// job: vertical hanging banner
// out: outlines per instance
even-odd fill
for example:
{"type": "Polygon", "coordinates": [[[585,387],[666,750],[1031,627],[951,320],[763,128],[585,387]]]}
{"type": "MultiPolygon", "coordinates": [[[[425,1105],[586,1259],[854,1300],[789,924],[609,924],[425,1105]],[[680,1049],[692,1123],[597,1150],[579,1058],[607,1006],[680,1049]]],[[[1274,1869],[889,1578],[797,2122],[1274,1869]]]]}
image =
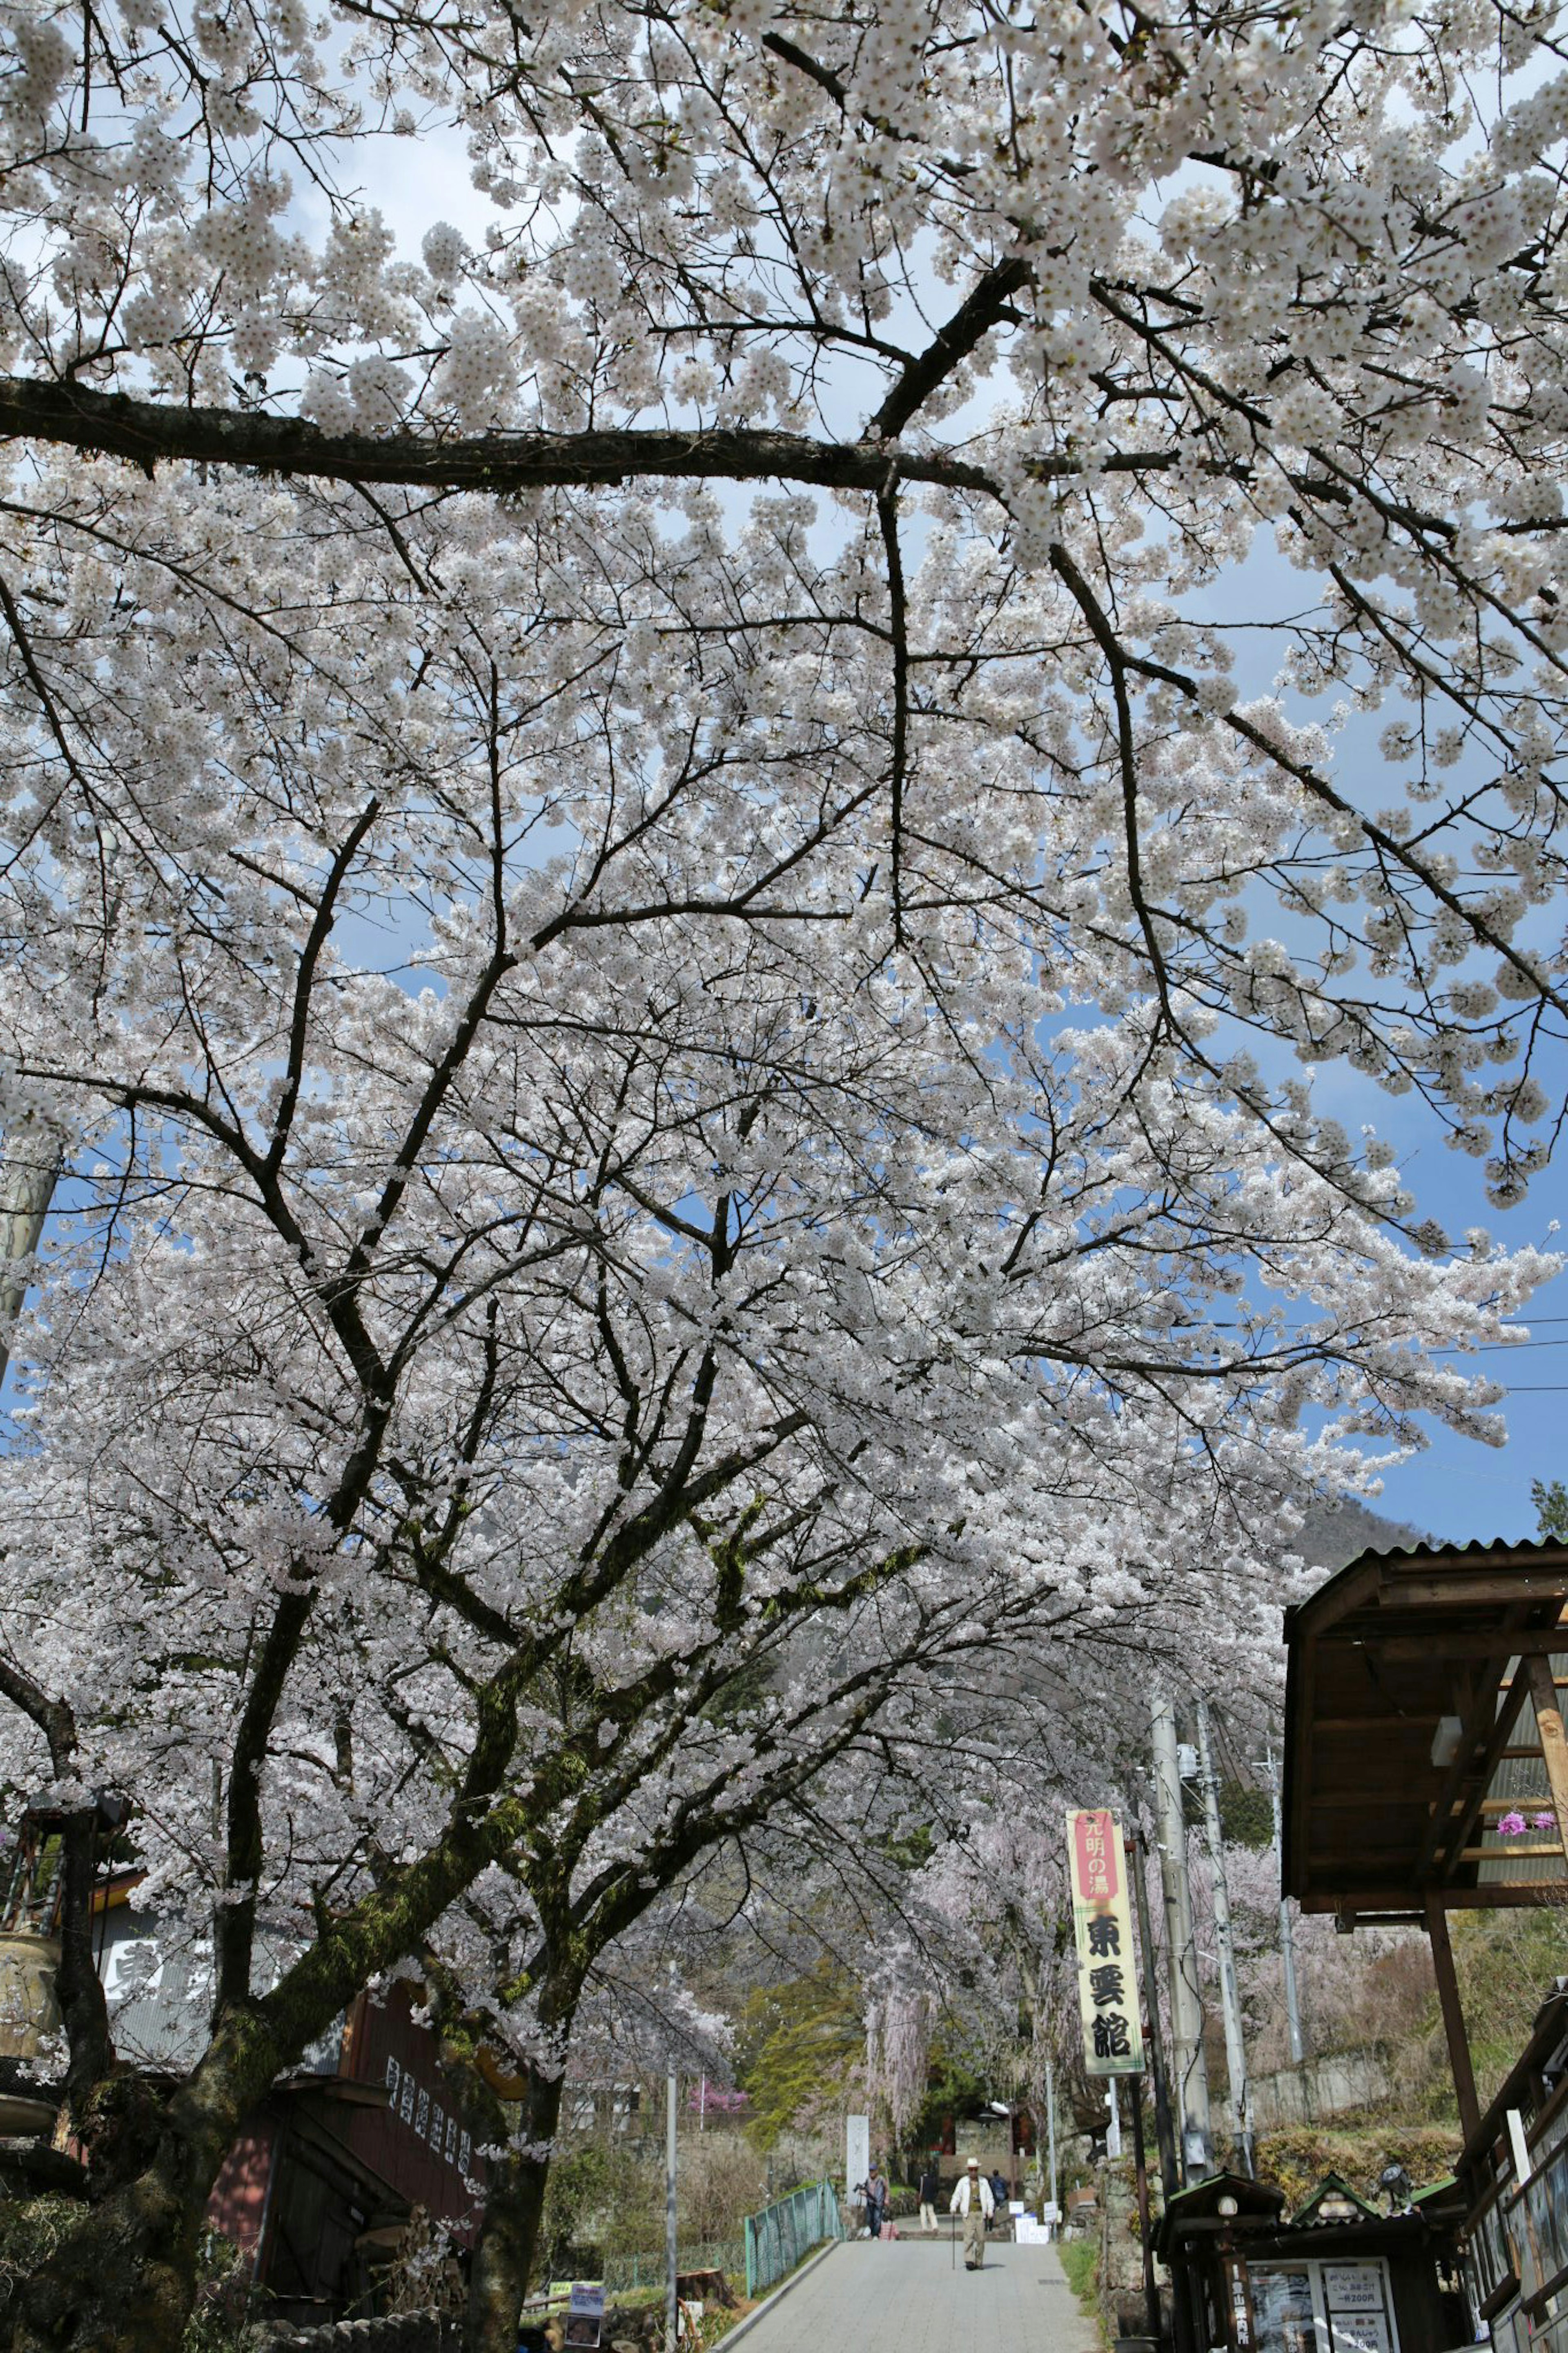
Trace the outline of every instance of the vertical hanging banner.
{"type": "Polygon", "coordinates": [[[1125,1856],[1121,1828],[1109,1810],[1068,1810],[1066,1816],[1086,2066],[1090,2075],[1111,2076],[1142,2073],[1144,2064],[1125,1856]]]}

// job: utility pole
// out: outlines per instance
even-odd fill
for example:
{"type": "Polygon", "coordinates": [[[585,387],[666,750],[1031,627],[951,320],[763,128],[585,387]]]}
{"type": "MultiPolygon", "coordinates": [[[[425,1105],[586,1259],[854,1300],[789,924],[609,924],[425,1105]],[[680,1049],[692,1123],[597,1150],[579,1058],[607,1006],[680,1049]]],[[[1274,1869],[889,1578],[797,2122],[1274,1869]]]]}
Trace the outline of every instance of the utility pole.
{"type": "Polygon", "coordinates": [[[1046,2086],[1047,2118],[1048,2160],[1048,2179],[1047,2200],[1057,2207],[1058,2231],[1060,2220],[1060,2209],[1058,2193],[1056,2106],[1054,2089],[1054,2063],[1048,2054],[1046,2063],[1046,2086]]]}
{"type": "Polygon", "coordinates": [[[1295,1963],[1293,1922],[1283,1882],[1282,1815],[1279,1767],[1270,1743],[1268,1747],[1266,1761],[1271,1796],[1275,1856],[1280,1880],[1279,1918],[1291,2063],[1300,2066],[1304,2063],[1304,2043],[1295,1963]]]}
{"type": "Polygon", "coordinates": [[[4,1139],[4,1155],[0,1162],[0,1381],[5,1377],[11,1335],[22,1309],[28,1285],[16,1268],[36,1255],[62,1161],[59,1141],[31,1113],[15,1125],[4,1139]]]}
{"type": "MultiPolygon", "coordinates": [[[[1181,2187],[1170,2094],[1169,2072],[1159,2004],[1157,1968],[1143,1864],[1146,1844],[1141,1831],[1125,1840],[1128,1870],[1133,1891],[1140,1950],[1147,2041],[1152,2079],[1157,2145],[1163,2194],[1167,2201],[1181,2187]]],[[[1129,1790],[1126,1806],[1130,1820],[1139,1819],[1129,1790]]]]}
{"type": "Polygon", "coordinates": [[[1232,2130],[1243,2170],[1250,2177],[1256,2178],[1256,2159],[1238,1983],[1224,1859],[1223,1840],[1207,1702],[1200,1697],[1196,1708],[1202,1793],[1212,1877],[1212,1897],[1226,2046],[1232,2130]]]}
{"type": "MultiPolygon", "coordinates": [[[[677,2353],[679,2336],[677,2191],[677,2118],[678,2082],[675,2059],[673,2003],[669,2029],[671,2040],[667,2086],[666,2274],[666,2353],[677,2353]]],[[[675,1969],[672,1962],[670,1971],[671,1993],[674,1989],[675,1969]]]]}
{"type": "Polygon", "coordinates": [[[1194,1943],[1183,1799],[1176,1748],[1176,1724],[1171,1700],[1160,1695],[1152,1701],[1152,1740],[1170,1982],[1173,2077],[1172,2094],[1179,2123],[1179,2139],[1184,2181],[1189,2184],[1208,2173],[1212,2159],[1212,2134],[1201,2000],[1194,1943]]]}

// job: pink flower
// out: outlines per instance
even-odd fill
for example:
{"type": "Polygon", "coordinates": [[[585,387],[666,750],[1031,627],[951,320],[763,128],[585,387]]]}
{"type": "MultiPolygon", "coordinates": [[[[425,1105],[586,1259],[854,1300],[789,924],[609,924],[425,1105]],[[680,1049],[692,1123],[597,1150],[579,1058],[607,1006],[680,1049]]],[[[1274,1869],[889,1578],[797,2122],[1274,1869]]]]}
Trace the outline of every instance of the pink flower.
{"type": "Polygon", "coordinates": [[[1518,1810],[1510,1810],[1499,1820],[1496,1826],[1499,1834],[1507,1837],[1518,1836],[1526,1832],[1527,1825],[1524,1817],[1518,1810]]]}
{"type": "Polygon", "coordinates": [[[1558,1826],[1556,1817],[1552,1811],[1548,1810],[1535,1813],[1531,1818],[1531,1826],[1538,1830],[1556,1831],[1558,1826]]]}

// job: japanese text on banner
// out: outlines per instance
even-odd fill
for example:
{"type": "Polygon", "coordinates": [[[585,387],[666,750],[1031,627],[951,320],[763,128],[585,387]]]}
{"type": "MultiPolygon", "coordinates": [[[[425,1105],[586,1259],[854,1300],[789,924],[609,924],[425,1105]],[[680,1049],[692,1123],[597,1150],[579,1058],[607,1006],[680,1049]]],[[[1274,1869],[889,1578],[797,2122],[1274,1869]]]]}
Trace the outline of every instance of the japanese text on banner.
{"type": "Polygon", "coordinates": [[[1087,2072],[1100,2076],[1141,2073],[1144,2065],[1125,1858],[1121,1828],[1109,1810],[1068,1810],[1067,1827],[1087,2072]]]}

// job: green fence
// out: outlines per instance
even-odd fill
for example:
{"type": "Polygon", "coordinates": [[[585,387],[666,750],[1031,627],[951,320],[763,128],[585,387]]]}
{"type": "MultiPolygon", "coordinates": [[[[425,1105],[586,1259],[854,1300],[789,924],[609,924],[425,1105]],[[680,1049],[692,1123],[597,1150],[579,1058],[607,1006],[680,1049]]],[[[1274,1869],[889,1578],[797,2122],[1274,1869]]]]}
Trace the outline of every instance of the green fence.
{"type": "Polygon", "coordinates": [[[803,2189],[745,2220],[746,2294],[751,2298],[783,2277],[814,2247],[826,2241],[841,2239],[844,2235],[837,2196],[830,2181],[823,2180],[803,2189]]]}
{"type": "MultiPolygon", "coordinates": [[[[603,2261],[602,2274],[607,2291],[624,2293],[663,2284],[666,2275],[664,2251],[609,2256],[603,2261]]],[[[738,2274],[750,2254],[750,2222],[744,2249],[740,2241],[682,2243],[678,2253],[678,2274],[713,2269],[738,2274]]]]}

